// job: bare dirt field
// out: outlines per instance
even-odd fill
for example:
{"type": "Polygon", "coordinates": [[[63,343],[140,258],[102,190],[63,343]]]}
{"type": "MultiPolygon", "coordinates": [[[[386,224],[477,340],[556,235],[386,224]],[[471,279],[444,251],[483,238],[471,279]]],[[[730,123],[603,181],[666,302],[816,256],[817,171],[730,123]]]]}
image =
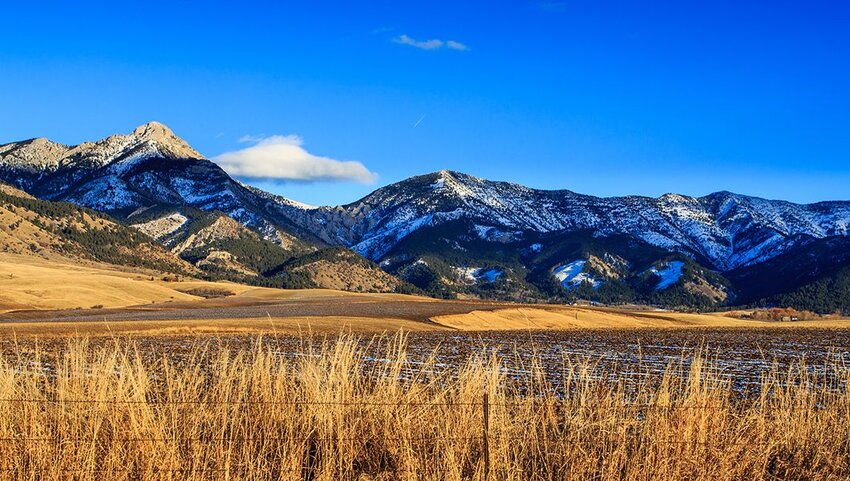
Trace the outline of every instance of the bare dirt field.
{"type": "Polygon", "coordinates": [[[242,334],[302,333],[377,332],[437,330],[457,331],[623,329],[672,328],[690,329],[721,328],[762,329],[826,328],[843,329],[850,327],[850,321],[837,319],[783,323],[735,319],[717,314],[694,314],[667,312],[616,310],[585,307],[538,305],[522,305],[465,300],[451,301],[387,294],[356,294],[323,290],[289,291],[266,289],[249,289],[238,295],[221,299],[205,299],[103,309],[26,310],[0,313],[0,335],[45,336],[73,334],[91,336],[105,335],[242,334]]]}

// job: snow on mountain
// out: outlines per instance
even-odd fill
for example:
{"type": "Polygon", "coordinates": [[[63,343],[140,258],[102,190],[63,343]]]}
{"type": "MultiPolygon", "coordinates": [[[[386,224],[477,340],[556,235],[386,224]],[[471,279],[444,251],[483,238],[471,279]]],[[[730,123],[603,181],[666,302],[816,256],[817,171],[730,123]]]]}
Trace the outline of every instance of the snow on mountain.
{"type": "Polygon", "coordinates": [[[462,280],[472,283],[484,282],[485,283],[491,283],[495,282],[504,274],[502,270],[495,268],[491,268],[487,269],[478,267],[457,267],[456,270],[459,274],[462,280]]]}
{"type": "Polygon", "coordinates": [[[714,270],[726,271],[766,261],[810,239],[850,235],[850,202],[830,202],[802,205],[721,192],[700,198],[669,194],[656,198],[637,196],[602,198],[561,190],[538,190],[511,183],[490,181],[447,170],[411,178],[379,189],[352,204],[329,207],[312,207],[250,187],[234,180],[163,125],[152,121],[125,135],[115,135],[99,141],[66,146],[41,138],[0,146],[0,179],[37,196],[52,200],[65,200],[117,215],[153,205],[187,205],[208,211],[219,210],[277,243],[301,239],[314,243],[348,247],[378,262],[411,233],[463,219],[476,226],[471,234],[486,242],[515,243],[532,234],[589,231],[598,237],[627,235],[667,250],[683,253],[714,270]]]}
{"type": "Polygon", "coordinates": [[[166,240],[170,236],[178,231],[185,226],[189,219],[181,213],[175,212],[160,218],[155,219],[139,224],[133,224],[132,227],[136,228],[150,237],[158,241],[166,240]]]}
{"type": "Polygon", "coordinates": [[[505,231],[498,228],[489,226],[475,225],[474,227],[479,238],[485,240],[493,242],[513,242],[522,239],[523,232],[519,231],[505,231]]]}
{"type": "Polygon", "coordinates": [[[128,212],[157,205],[186,205],[207,211],[221,211],[244,225],[255,229],[268,238],[284,246],[292,246],[302,234],[311,237],[280,212],[286,210],[303,211],[306,206],[245,186],[231,178],[218,166],[209,161],[161,123],[151,122],[137,128],[128,135],[114,135],[96,142],[87,142],[70,147],[39,139],[0,146],[0,178],[41,198],[67,201],[110,213],[120,218],[128,212]]]}
{"type": "Polygon", "coordinates": [[[421,228],[460,218],[468,219],[476,224],[476,236],[486,240],[495,240],[493,233],[521,236],[523,232],[547,233],[590,229],[598,236],[621,234],[633,236],[655,246],[707,260],[711,267],[724,271],[758,262],[774,256],[795,244],[799,236],[821,237],[850,235],[850,202],[834,202],[806,205],[761,199],[722,192],[699,198],[670,194],[655,198],[637,196],[601,198],[562,191],[535,190],[516,184],[490,181],[451,171],[441,171],[436,173],[412,178],[380,189],[355,203],[344,206],[306,209],[296,215],[302,224],[328,243],[348,246],[374,260],[378,260],[404,237],[421,228]]]}
{"type": "Polygon", "coordinates": [[[657,290],[663,290],[678,282],[682,275],[682,270],[684,266],[684,262],[680,261],[670,261],[659,267],[654,266],[649,269],[649,271],[661,278],[655,288],[657,290]]]}
{"type": "Polygon", "coordinates": [[[64,145],[56,143],[44,138],[37,138],[25,141],[11,143],[0,146],[0,158],[4,164],[23,171],[34,172],[40,172],[46,169],[55,168],[61,158],[71,149],[64,145]]]}
{"type": "Polygon", "coordinates": [[[562,286],[569,290],[579,286],[585,282],[589,282],[595,288],[602,286],[602,281],[595,278],[592,274],[585,272],[587,261],[582,259],[576,260],[567,264],[561,265],[553,269],[552,275],[560,282],[562,286]]]}

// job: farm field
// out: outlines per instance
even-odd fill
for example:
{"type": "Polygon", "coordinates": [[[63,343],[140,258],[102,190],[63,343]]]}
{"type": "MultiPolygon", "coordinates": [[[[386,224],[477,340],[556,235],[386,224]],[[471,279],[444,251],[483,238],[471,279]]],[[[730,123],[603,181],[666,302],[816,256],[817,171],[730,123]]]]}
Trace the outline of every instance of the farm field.
{"type": "MultiPolygon", "coordinates": [[[[688,365],[697,356],[708,356],[723,377],[733,381],[739,387],[757,384],[761,376],[775,368],[785,372],[802,362],[819,371],[831,363],[850,363],[850,330],[831,328],[673,328],[541,330],[535,331],[508,330],[467,332],[442,329],[404,329],[407,359],[411,366],[426,364],[431,357],[438,359],[439,371],[448,372],[460,369],[471,356],[486,352],[496,357],[505,367],[505,372],[520,374],[534,363],[549,375],[558,375],[566,365],[591,363],[612,376],[657,376],[673,365],[688,365]]],[[[83,342],[92,349],[113,345],[130,346],[145,359],[166,359],[183,362],[198,348],[214,351],[247,351],[260,342],[282,359],[295,359],[327,342],[352,336],[368,355],[367,364],[383,362],[382,343],[399,333],[386,328],[382,321],[362,320],[367,326],[360,330],[343,328],[342,332],[310,328],[308,323],[299,329],[270,328],[259,335],[252,329],[241,331],[237,327],[195,332],[160,329],[123,333],[113,330],[112,335],[88,336],[79,335],[21,336],[3,336],[0,340],[0,352],[8,358],[24,355],[28,359],[36,353],[55,355],[64,353],[72,343],[83,342]],[[386,330],[370,331],[379,325],[386,330]]],[[[420,323],[410,322],[407,326],[416,328],[420,323]]]]}
{"type": "Polygon", "coordinates": [[[117,307],[173,301],[189,301],[201,298],[184,292],[193,288],[212,287],[225,288],[235,293],[244,292],[249,287],[232,283],[211,283],[195,280],[177,284],[163,281],[161,273],[124,269],[111,265],[89,262],[83,262],[54,257],[40,258],[35,256],[0,253],[0,315],[6,312],[20,310],[89,309],[94,306],[107,307],[117,307]]]}
{"type": "Polygon", "coordinates": [[[74,263],[0,253],[0,334],[12,336],[86,336],[194,334],[267,334],[276,332],[294,334],[307,331],[335,334],[345,330],[364,333],[429,330],[453,330],[458,331],[671,328],[844,328],[850,326],[850,320],[834,319],[780,323],[735,319],[719,314],[693,314],[664,311],[549,305],[530,305],[478,300],[443,300],[399,294],[362,294],[322,289],[288,290],[254,287],[226,282],[210,282],[188,279],[170,283],[160,274],[127,271],[104,265],[74,263]],[[204,298],[209,292],[224,293],[222,297],[204,298]]]}
{"type": "Polygon", "coordinates": [[[245,336],[199,340],[195,337],[135,338],[125,345],[109,339],[60,341],[38,346],[6,342],[0,362],[0,479],[154,480],[159,479],[412,480],[713,479],[846,479],[849,475],[847,335],[844,331],[699,330],[608,330],[539,335],[504,332],[449,335],[435,332],[368,338],[349,336],[317,338],[285,336],[257,341],[245,336]]]}
{"type": "Polygon", "coordinates": [[[280,290],[192,280],[167,281],[160,277],[94,266],[35,262],[24,265],[0,265],[12,273],[0,320],[0,479],[158,480],[163,479],[393,480],[730,479],[844,479],[850,476],[848,385],[850,378],[850,330],[846,320],[832,319],[780,323],[668,311],[435,299],[393,294],[358,294],[329,290],[280,290]]]}

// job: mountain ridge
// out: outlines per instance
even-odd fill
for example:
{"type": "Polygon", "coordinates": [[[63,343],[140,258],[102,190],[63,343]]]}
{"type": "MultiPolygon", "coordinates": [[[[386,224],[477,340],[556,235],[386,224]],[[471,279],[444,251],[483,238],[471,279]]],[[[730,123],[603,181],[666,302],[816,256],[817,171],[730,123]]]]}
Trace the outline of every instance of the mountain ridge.
{"type": "MultiPolygon", "coordinates": [[[[145,225],[156,238],[158,230],[186,222],[164,207],[173,206],[223,213],[266,240],[294,253],[330,247],[346,247],[384,267],[387,271],[439,295],[461,292],[480,295],[566,296],[581,292],[589,297],[607,297],[606,291],[615,290],[612,299],[658,299],[656,273],[669,273],[670,262],[683,262],[682,278],[664,284],[664,292],[681,292],[673,297],[681,300],[697,295],[728,303],[747,289],[730,286],[726,279],[711,273],[735,273],[735,278],[748,278],[745,272],[789,252],[796,256],[816,255],[816,262],[828,262],[822,248],[813,254],[809,247],[815,240],[850,237],[850,201],[834,201],[800,204],[721,191],[698,197],[669,193],[657,197],[639,196],[598,197],[567,190],[543,190],[503,181],[491,181],[448,169],[413,177],[379,188],[355,202],[337,206],[309,206],[247,185],[231,177],[161,123],[150,122],[125,135],[114,135],[98,141],[66,146],[40,138],[0,146],[0,179],[40,198],[67,201],[108,213],[127,224],[145,225]],[[140,223],[131,218],[149,209],[163,215],[140,223]],[[576,279],[592,279],[589,289],[576,279]]],[[[216,258],[230,259],[225,252],[216,258]]]]}
{"type": "Polygon", "coordinates": [[[622,233],[633,235],[660,247],[681,247],[681,251],[706,256],[719,270],[731,270],[764,256],[765,242],[778,243],[794,235],[803,233],[819,238],[850,233],[850,202],[835,201],[812,204],[799,204],[720,192],[697,198],[670,193],[656,198],[641,196],[597,197],[566,190],[539,190],[507,182],[495,182],[452,171],[439,172],[413,177],[382,188],[353,203],[335,207],[320,207],[309,211],[313,214],[301,222],[312,221],[312,225],[324,225],[340,220],[353,226],[350,232],[342,231],[343,237],[338,237],[339,229],[319,229],[316,233],[326,241],[350,246],[368,258],[378,259],[384,254],[388,243],[385,238],[418,228],[422,224],[450,220],[460,216],[475,217],[498,226],[541,232],[595,228],[603,235],[622,233]],[[757,243],[730,244],[743,227],[738,224],[741,216],[751,217],[756,225],[775,230],[776,236],[760,238],[770,234],[764,230],[753,234],[750,240],[757,243]],[[376,218],[389,227],[382,232],[369,232],[376,218]],[[399,213],[386,212],[388,204],[400,205],[399,213]],[[376,213],[375,205],[384,206],[385,213],[376,213]],[[429,189],[438,192],[423,200],[429,189]],[[689,227],[698,227],[697,231],[685,232],[689,227]],[[819,212],[832,208],[837,212],[819,212]]]}

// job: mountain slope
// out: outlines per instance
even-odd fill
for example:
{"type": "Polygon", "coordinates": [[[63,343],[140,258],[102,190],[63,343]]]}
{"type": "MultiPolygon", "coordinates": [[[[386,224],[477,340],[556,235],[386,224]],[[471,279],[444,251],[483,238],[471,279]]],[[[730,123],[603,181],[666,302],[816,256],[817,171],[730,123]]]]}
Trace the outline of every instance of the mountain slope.
{"type": "MultiPolygon", "coordinates": [[[[739,300],[743,304],[771,304],[770,299],[778,299],[780,295],[791,293],[809,284],[821,282],[828,282],[842,271],[850,267],[850,237],[831,237],[822,239],[807,239],[800,241],[798,245],[767,261],[725,273],[732,283],[738,286],[741,294],[739,300]]],[[[836,291],[835,296],[841,296],[841,293],[836,291]]]]}
{"type": "MultiPolygon", "coordinates": [[[[389,273],[435,296],[463,295],[520,300],[550,300],[591,299],[603,302],[648,302],[671,306],[711,306],[768,300],[835,273],[836,250],[850,235],[850,202],[827,202],[805,205],[720,192],[701,197],[667,194],[657,198],[635,196],[602,198],[561,190],[538,190],[511,183],[489,181],[449,170],[418,176],[379,189],[354,203],[332,207],[311,207],[239,183],[158,122],[138,127],[133,133],[68,147],[42,138],[0,146],[0,177],[38,198],[67,201],[101,210],[153,237],[173,251],[208,272],[239,276],[257,281],[316,285],[316,275],[330,286],[329,271],[342,278],[363,259],[323,254],[322,262],[341,262],[332,269],[295,269],[299,256],[309,260],[315,248],[345,247],[378,264],[389,273]]],[[[373,275],[374,286],[390,287],[394,283],[373,275]]]]}
{"type": "Polygon", "coordinates": [[[715,270],[727,271],[770,259],[795,246],[802,239],[850,235],[850,202],[835,202],[801,205],[722,192],[698,198],[669,194],[657,198],[637,197],[598,198],[567,191],[536,190],[512,183],[488,181],[448,170],[416,177],[381,188],[355,203],[343,206],[312,208],[238,183],[162,125],[154,122],[137,128],[132,134],[69,147],[39,139],[0,146],[0,177],[38,197],[68,201],[124,217],[140,209],[158,205],[185,205],[206,211],[216,210],[261,233],[264,238],[285,246],[301,242],[348,247],[377,262],[403,237],[424,226],[437,225],[461,218],[473,221],[484,230],[546,233],[591,230],[598,236],[629,235],[655,246],[685,254],[715,270]]]}
{"type": "Polygon", "coordinates": [[[64,146],[41,138],[0,146],[0,179],[43,199],[68,201],[123,218],[139,210],[164,205],[184,205],[207,211],[217,210],[260,232],[268,239],[283,245],[298,244],[300,236],[315,241],[312,236],[280,214],[279,210],[288,207],[287,201],[247,187],[232,179],[215,164],[207,160],[162,124],[153,122],[136,128],[130,135],[115,135],[96,142],[88,142],[75,146],[64,146]]]}
{"type": "Polygon", "coordinates": [[[598,236],[625,234],[661,248],[685,253],[717,270],[725,271],[771,258],[797,243],[796,235],[818,238],[850,235],[850,202],[840,202],[800,205],[782,201],[772,201],[722,192],[699,198],[668,194],[658,198],[636,197],[599,198],[566,191],[543,191],[503,182],[492,182],[456,172],[443,171],[416,177],[380,189],[361,200],[345,206],[303,210],[296,221],[330,244],[347,245],[369,258],[379,260],[401,239],[423,226],[432,226],[463,218],[479,224],[482,230],[494,229],[498,232],[515,231],[545,233],[566,231],[591,230],[598,236]]]}
{"type": "Polygon", "coordinates": [[[356,292],[411,292],[410,287],[372,262],[347,249],[337,248],[327,248],[295,258],[279,266],[270,273],[272,286],[277,278],[286,286],[304,288],[318,288],[344,290],[356,292]]]}
{"type": "Polygon", "coordinates": [[[97,212],[68,203],[39,200],[8,186],[1,186],[0,191],[0,250],[7,253],[32,255],[48,259],[57,258],[98,261],[116,265],[138,268],[147,268],[169,273],[188,274],[196,273],[195,269],[154,242],[150,238],[134,229],[124,226],[97,212]]]}
{"type": "Polygon", "coordinates": [[[763,300],[760,304],[771,306],[776,305],[793,306],[799,309],[808,310],[823,313],[850,313],[850,266],[844,266],[833,273],[821,276],[816,280],[791,291],[773,295],[763,300]]]}
{"type": "Polygon", "coordinates": [[[709,307],[752,299],[752,289],[741,275],[730,281],[724,274],[770,265],[768,272],[778,269],[778,264],[764,264],[786,252],[807,253],[813,265],[830,265],[829,249],[817,249],[818,241],[844,240],[850,233],[850,202],[830,202],[802,205],[721,192],[698,198],[670,194],[657,198],[639,197],[599,198],[566,191],[542,191],[504,182],[492,182],[448,170],[409,179],[380,189],[361,200],[344,206],[300,210],[294,220],[328,243],[348,246],[430,293],[441,296],[453,292],[527,300],[540,296],[562,298],[566,288],[568,297],[590,298],[604,302],[646,302],[664,305],[709,307]],[[658,290],[652,269],[663,272],[673,253],[682,254],[682,277],[658,290]],[[499,282],[458,282],[451,273],[485,268],[499,272],[499,282]]]}
{"type": "Polygon", "coordinates": [[[258,277],[290,259],[313,250],[309,246],[294,242],[283,246],[265,239],[257,232],[244,226],[219,211],[207,212],[187,206],[161,206],[137,211],[127,216],[126,221],[129,225],[147,234],[187,261],[210,273],[227,277],[258,277]]]}

